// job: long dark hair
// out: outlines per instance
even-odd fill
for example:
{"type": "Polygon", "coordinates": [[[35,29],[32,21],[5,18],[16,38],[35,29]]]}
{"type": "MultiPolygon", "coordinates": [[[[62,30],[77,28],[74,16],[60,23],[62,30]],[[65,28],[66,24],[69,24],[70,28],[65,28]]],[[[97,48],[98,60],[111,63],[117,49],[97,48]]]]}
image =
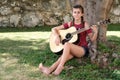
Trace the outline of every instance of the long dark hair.
{"type": "MultiPolygon", "coordinates": [[[[83,14],[84,12],[84,8],[80,5],[74,5],[73,8],[79,8],[80,9],[83,14]]],[[[84,18],[85,17],[81,16],[81,22],[84,26],[84,18]]],[[[73,17],[73,21],[72,25],[74,25],[74,19],[73,17]]]]}

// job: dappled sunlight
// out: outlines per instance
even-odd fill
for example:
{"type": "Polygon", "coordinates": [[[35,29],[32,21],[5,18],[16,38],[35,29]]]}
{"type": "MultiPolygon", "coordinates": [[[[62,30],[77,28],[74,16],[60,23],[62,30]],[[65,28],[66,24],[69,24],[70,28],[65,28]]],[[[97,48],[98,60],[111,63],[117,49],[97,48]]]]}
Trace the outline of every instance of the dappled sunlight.
{"type": "Polygon", "coordinates": [[[8,33],[0,33],[0,39],[5,39],[18,40],[35,40],[38,39],[36,40],[43,39],[48,39],[50,35],[50,32],[12,32],[8,33]]]}
{"type": "MultiPolygon", "coordinates": [[[[38,67],[32,66],[28,64],[20,63],[17,62],[17,59],[13,58],[10,59],[5,61],[1,63],[0,64],[0,70],[2,73],[0,76],[1,79],[6,80],[15,80],[13,79],[17,80],[15,79],[20,80],[63,80],[61,79],[57,76],[58,77],[52,76],[46,76],[42,73],[39,71],[38,67]]],[[[6,56],[6,54],[2,54],[5,56],[6,56]]]]}
{"type": "Polygon", "coordinates": [[[112,43],[112,46],[115,46],[112,48],[115,48],[114,52],[118,54],[120,54],[120,46],[119,48],[120,44],[120,36],[118,37],[119,36],[114,36],[111,35],[107,36],[108,41],[112,43]]]}
{"type": "Polygon", "coordinates": [[[12,58],[11,54],[7,53],[3,53],[1,54],[0,55],[0,61],[3,62],[7,61],[11,56],[12,58]]]}
{"type": "Polygon", "coordinates": [[[7,59],[3,62],[3,66],[6,67],[10,66],[8,67],[13,66],[18,62],[18,59],[14,58],[10,58],[12,59],[7,59]]]}
{"type": "Polygon", "coordinates": [[[0,53],[1,57],[7,58],[12,56],[8,53],[2,53],[1,55],[0,53]]]}
{"type": "Polygon", "coordinates": [[[30,49],[36,50],[39,49],[37,46],[31,46],[33,45],[29,46],[19,46],[19,48],[30,49]]]}
{"type": "Polygon", "coordinates": [[[107,31],[107,36],[115,36],[120,37],[120,31],[107,31]]]}
{"type": "Polygon", "coordinates": [[[116,70],[112,73],[114,73],[118,75],[120,75],[120,70],[116,70]]]}
{"type": "Polygon", "coordinates": [[[12,66],[18,62],[18,59],[13,57],[10,53],[4,53],[0,54],[0,61],[3,65],[3,67],[12,66]]]}
{"type": "Polygon", "coordinates": [[[120,78],[120,68],[119,70],[118,69],[114,70],[114,72],[112,74],[113,77],[116,77],[115,80],[119,80],[120,78]]]}
{"type": "Polygon", "coordinates": [[[14,50],[17,49],[15,50],[19,49],[17,50],[24,49],[22,50],[26,49],[30,49],[34,50],[39,49],[43,49],[46,47],[41,45],[44,45],[49,42],[48,41],[47,39],[38,39],[37,41],[37,39],[33,41],[29,40],[16,40],[6,39],[2,39],[1,41],[0,39],[0,44],[1,42],[0,47],[2,49],[6,49],[6,52],[10,50],[14,50]]]}

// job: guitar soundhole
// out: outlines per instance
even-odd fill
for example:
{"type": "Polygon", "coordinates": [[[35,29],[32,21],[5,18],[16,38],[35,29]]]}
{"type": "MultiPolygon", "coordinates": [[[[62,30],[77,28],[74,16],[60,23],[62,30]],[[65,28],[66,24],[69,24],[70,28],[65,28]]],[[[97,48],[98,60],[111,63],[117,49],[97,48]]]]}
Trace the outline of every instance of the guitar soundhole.
{"type": "Polygon", "coordinates": [[[70,40],[72,37],[73,36],[69,33],[65,36],[67,37],[65,38],[70,40]]]}
{"type": "Polygon", "coordinates": [[[72,37],[72,36],[69,32],[65,37],[67,38],[62,40],[62,44],[64,44],[69,41],[72,37]]]}

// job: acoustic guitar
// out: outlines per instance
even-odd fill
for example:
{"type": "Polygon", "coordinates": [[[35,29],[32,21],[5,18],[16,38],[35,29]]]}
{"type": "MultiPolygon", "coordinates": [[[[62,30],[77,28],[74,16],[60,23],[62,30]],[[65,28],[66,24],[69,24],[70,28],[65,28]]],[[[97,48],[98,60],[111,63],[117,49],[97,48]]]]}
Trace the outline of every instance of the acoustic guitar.
{"type": "MultiPolygon", "coordinates": [[[[67,29],[61,30],[58,31],[60,36],[59,35],[60,39],[60,44],[58,45],[56,45],[55,41],[55,37],[53,33],[51,33],[49,43],[51,51],[55,53],[60,53],[63,49],[64,45],[66,42],[75,43],[78,39],[78,34],[87,30],[90,29],[90,25],[89,27],[85,27],[81,29],[77,30],[74,26],[71,26],[71,27],[67,29]]],[[[97,25],[98,27],[98,25],[110,23],[110,19],[108,19],[103,21],[97,22],[96,26],[97,25]]]]}

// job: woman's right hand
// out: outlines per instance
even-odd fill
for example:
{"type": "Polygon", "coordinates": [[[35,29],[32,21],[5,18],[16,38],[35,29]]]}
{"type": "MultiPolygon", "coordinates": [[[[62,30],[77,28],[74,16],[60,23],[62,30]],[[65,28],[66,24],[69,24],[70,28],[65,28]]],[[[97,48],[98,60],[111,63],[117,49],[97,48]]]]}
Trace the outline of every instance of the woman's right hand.
{"type": "Polygon", "coordinates": [[[60,36],[59,35],[59,30],[65,29],[64,28],[64,26],[62,25],[57,27],[52,28],[52,33],[53,33],[55,37],[54,41],[55,39],[55,44],[58,45],[60,44],[61,40],[60,36]]]}
{"type": "Polygon", "coordinates": [[[59,45],[60,43],[60,37],[58,35],[55,37],[55,41],[56,45],[59,45]]]}

